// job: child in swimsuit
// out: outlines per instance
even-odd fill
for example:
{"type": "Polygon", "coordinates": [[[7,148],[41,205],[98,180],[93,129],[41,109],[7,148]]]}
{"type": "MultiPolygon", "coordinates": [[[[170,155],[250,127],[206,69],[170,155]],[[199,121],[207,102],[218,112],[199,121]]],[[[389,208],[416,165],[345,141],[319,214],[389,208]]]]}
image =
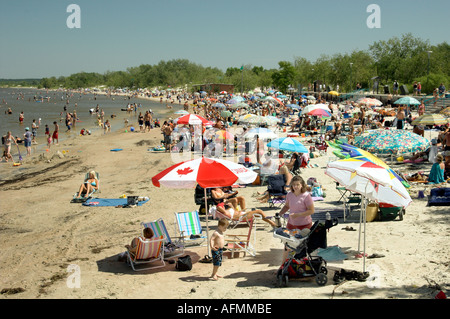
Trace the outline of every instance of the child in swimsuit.
{"type": "Polygon", "coordinates": [[[224,238],[224,234],[229,224],[228,220],[221,218],[218,223],[218,228],[211,237],[210,242],[212,256],[213,262],[213,271],[211,277],[212,279],[217,280],[223,276],[217,274],[219,268],[222,264],[223,249],[225,242],[224,238]]]}

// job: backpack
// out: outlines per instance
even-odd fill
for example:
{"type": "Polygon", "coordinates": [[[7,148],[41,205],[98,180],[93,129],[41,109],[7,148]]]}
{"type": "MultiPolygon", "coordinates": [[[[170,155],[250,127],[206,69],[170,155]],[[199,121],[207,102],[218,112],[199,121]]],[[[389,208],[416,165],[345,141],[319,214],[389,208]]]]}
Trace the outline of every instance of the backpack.
{"type": "Polygon", "coordinates": [[[180,271],[188,271],[192,269],[192,261],[190,255],[186,255],[186,256],[179,257],[176,263],[175,268],[180,271]]]}

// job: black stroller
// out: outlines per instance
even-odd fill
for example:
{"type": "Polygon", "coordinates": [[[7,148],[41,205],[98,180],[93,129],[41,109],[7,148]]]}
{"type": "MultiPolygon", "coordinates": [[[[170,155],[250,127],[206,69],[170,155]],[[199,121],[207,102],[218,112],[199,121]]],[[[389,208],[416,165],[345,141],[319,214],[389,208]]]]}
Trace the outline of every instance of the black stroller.
{"type": "Polygon", "coordinates": [[[325,285],[328,280],[327,275],[328,271],[326,267],[326,262],[321,256],[311,256],[311,253],[318,248],[327,248],[327,230],[332,227],[338,224],[338,219],[328,220],[323,223],[317,220],[311,228],[309,233],[305,238],[298,235],[292,236],[281,228],[274,231],[274,237],[280,239],[289,249],[293,250],[288,258],[280,267],[277,273],[277,282],[279,287],[288,285],[289,278],[302,278],[315,276],[316,283],[320,286],[325,285]]]}

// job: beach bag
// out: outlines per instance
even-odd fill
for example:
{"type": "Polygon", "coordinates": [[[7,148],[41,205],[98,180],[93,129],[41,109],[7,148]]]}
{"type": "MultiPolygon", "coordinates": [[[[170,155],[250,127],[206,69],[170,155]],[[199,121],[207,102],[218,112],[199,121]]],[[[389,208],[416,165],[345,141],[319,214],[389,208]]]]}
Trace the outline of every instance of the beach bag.
{"type": "Polygon", "coordinates": [[[179,257],[176,263],[175,268],[180,271],[188,271],[192,269],[192,261],[190,255],[186,255],[186,256],[179,257]]]}

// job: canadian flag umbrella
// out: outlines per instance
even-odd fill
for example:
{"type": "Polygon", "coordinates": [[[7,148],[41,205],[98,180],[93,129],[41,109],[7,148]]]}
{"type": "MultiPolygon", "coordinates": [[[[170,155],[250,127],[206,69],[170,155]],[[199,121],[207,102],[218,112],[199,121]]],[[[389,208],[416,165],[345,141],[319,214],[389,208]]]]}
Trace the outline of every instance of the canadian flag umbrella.
{"type": "MultiPolygon", "coordinates": [[[[236,183],[246,184],[251,183],[256,179],[257,175],[254,171],[248,169],[242,165],[227,160],[215,159],[201,157],[201,158],[185,161],[174,165],[166,169],[153,177],[152,180],[153,185],[157,187],[163,186],[171,188],[195,188],[197,183],[204,189],[205,195],[205,210],[207,211],[207,203],[206,188],[223,187],[232,185],[236,183]]],[[[206,219],[208,246],[208,253],[210,252],[209,243],[208,213],[206,213],[206,219]]]]}
{"type": "Polygon", "coordinates": [[[209,121],[208,120],[200,116],[192,114],[187,114],[178,118],[177,119],[177,124],[187,124],[191,125],[200,124],[205,124],[209,121]]]}
{"type": "Polygon", "coordinates": [[[254,171],[248,169],[242,165],[230,161],[218,159],[213,159],[202,157],[201,158],[185,161],[174,165],[166,169],[152,178],[153,185],[157,187],[163,186],[173,188],[195,188],[197,182],[202,188],[207,188],[231,186],[236,183],[246,184],[251,183],[256,179],[257,175],[254,171]]]}

